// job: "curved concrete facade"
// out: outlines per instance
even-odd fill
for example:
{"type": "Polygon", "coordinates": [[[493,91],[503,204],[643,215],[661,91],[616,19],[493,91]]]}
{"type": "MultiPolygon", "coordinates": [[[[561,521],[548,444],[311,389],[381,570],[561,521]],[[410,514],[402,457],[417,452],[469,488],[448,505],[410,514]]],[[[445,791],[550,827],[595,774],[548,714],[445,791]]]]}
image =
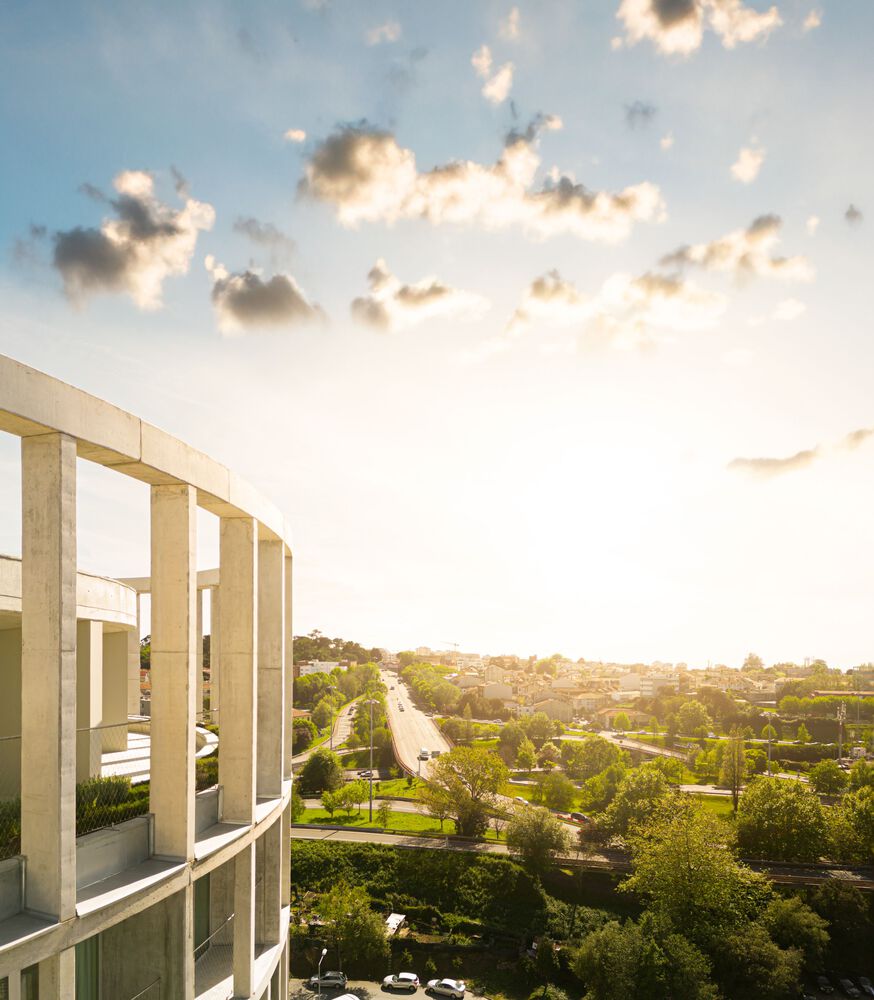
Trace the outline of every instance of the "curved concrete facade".
{"type": "Polygon", "coordinates": [[[20,855],[0,862],[0,980],[15,1000],[38,979],[39,1000],[100,997],[109,1000],[252,997],[273,1000],[287,995],[290,864],[291,547],[287,526],[276,508],[224,466],[121,409],[0,355],[0,428],[22,439],[22,560],[0,557],[0,670],[3,632],[19,630],[19,710],[5,716],[6,736],[20,740],[20,855]],[[77,737],[106,711],[106,663],[124,690],[128,715],[139,712],[138,594],[151,594],[151,693],[149,814],[76,838],[77,737]],[[92,461],[149,485],[151,565],[142,579],[118,581],[78,573],[76,558],[76,458],[92,461]],[[202,593],[208,588],[212,603],[212,706],[221,706],[218,786],[195,792],[195,723],[202,708],[202,593]],[[196,567],[196,506],[220,518],[220,567],[198,574],[196,567]]]}

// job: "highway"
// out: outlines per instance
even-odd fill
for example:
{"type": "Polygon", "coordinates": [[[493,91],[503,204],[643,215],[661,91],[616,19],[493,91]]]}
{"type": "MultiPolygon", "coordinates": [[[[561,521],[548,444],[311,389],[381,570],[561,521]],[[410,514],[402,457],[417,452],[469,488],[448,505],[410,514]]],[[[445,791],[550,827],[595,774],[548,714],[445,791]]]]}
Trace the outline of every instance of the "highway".
{"type": "Polygon", "coordinates": [[[402,767],[414,774],[428,778],[432,762],[418,761],[420,749],[447,751],[452,747],[433,720],[415,706],[408,690],[396,673],[382,669],[381,678],[387,689],[386,697],[389,727],[392,733],[396,758],[402,767]]]}
{"type": "MultiPolygon", "coordinates": [[[[292,839],[340,842],[355,842],[374,843],[401,848],[450,850],[505,855],[510,854],[505,844],[463,841],[447,837],[425,837],[412,835],[390,834],[369,830],[291,825],[292,839]]],[[[858,888],[867,891],[874,890],[874,872],[870,868],[817,865],[787,864],[749,861],[750,867],[764,873],[775,882],[783,884],[818,885],[831,880],[846,881],[858,888]]],[[[627,857],[612,853],[581,857],[574,854],[563,858],[563,864],[627,873],[631,868],[627,857]]]]}
{"type": "Polygon", "coordinates": [[[303,765],[316,750],[322,747],[328,747],[332,744],[336,748],[347,739],[352,730],[352,713],[357,701],[352,701],[343,707],[335,716],[332,734],[332,740],[310,748],[292,757],[291,764],[295,769],[303,765]]]}

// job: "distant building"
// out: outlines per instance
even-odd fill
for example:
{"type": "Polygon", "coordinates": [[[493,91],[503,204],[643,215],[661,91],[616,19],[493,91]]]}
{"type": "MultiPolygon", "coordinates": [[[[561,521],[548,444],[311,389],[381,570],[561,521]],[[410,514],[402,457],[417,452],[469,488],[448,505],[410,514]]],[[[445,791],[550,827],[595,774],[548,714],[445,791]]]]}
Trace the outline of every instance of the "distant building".
{"type": "Polygon", "coordinates": [[[513,690],[510,685],[502,682],[495,681],[487,683],[483,686],[483,698],[488,699],[499,700],[504,701],[511,700],[513,696],[513,690]]]}
{"type": "Polygon", "coordinates": [[[535,702],[531,707],[531,714],[542,712],[551,719],[563,722],[571,722],[574,714],[572,704],[568,701],[561,698],[546,698],[535,702]]]}
{"type": "Polygon", "coordinates": [[[329,674],[335,669],[342,666],[341,662],[323,661],[311,661],[298,664],[299,668],[299,677],[315,674],[329,674]]]}

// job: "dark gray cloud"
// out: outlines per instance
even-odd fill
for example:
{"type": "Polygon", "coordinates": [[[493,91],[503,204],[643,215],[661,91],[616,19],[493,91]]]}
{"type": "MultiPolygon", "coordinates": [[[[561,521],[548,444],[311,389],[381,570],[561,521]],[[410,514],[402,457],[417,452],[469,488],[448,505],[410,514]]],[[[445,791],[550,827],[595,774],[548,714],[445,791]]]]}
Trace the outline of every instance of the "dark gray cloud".
{"type": "Polygon", "coordinates": [[[154,179],[144,171],[124,171],[113,180],[118,197],[109,198],[91,185],[83,185],[84,193],[112,207],[116,216],[105,219],[100,227],[76,227],[53,234],[53,265],[62,277],[65,293],[72,302],[79,303],[94,293],[128,293],[142,309],[160,306],[163,281],[166,277],[187,272],[199,231],[211,228],[215,217],[213,207],[186,197],[183,209],[175,209],[160,201],[154,194],[154,179]]]}
{"type": "Polygon", "coordinates": [[[849,225],[859,225],[863,220],[864,216],[862,211],[853,204],[850,204],[844,214],[844,218],[849,225]]]}
{"type": "Polygon", "coordinates": [[[309,301],[292,276],[279,273],[266,278],[251,270],[231,274],[209,256],[205,263],[214,280],[211,296],[221,330],[228,333],[268,327],[291,327],[327,320],[321,307],[309,301]]]}
{"type": "Polygon", "coordinates": [[[627,125],[632,129],[642,128],[650,124],[657,114],[658,108],[654,105],[640,100],[636,100],[631,104],[625,104],[625,117],[627,125]]]}
{"type": "Polygon", "coordinates": [[[233,227],[234,231],[245,236],[257,245],[266,248],[276,258],[288,257],[295,251],[295,242],[274,225],[268,222],[262,222],[253,217],[238,217],[235,221],[233,227]]]}

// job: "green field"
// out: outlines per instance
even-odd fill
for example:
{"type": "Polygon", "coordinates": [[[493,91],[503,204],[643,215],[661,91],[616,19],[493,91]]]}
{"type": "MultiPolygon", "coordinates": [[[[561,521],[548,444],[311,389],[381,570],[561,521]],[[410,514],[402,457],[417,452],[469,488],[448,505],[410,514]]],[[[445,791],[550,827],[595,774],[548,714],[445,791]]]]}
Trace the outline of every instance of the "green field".
{"type": "MultiPolygon", "coordinates": [[[[383,829],[376,819],[376,803],[374,803],[374,821],[368,821],[368,811],[365,806],[359,814],[354,812],[348,817],[344,811],[335,811],[333,818],[323,809],[305,809],[298,822],[303,824],[326,825],[340,827],[356,827],[381,830],[390,833],[412,833],[420,835],[442,836],[455,835],[455,825],[453,820],[448,819],[444,822],[442,831],[438,821],[429,816],[415,813],[391,811],[388,826],[383,829]]],[[[490,828],[485,839],[489,841],[504,840],[504,835],[497,839],[494,831],[490,828]]]]}

